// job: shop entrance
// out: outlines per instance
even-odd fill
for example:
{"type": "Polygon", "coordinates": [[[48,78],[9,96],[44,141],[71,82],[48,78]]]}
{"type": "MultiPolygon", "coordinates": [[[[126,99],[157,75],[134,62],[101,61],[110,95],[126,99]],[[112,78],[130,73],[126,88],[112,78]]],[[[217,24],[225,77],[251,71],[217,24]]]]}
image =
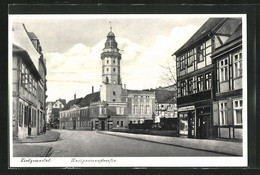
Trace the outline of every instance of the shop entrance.
{"type": "Polygon", "coordinates": [[[207,139],[209,137],[210,133],[209,134],[210,128],[210,107],[203,107],[205,108],[201,108],[197,110],[197,138],[203,139],[207,139]]]}
{"type": "Polygon", "coordinates": [[[181,136],[185,136],[190,138],[194,138],[195,136],[195,111],[193,110],[189,110],[191,111],[179,112],[179,133],[181,136]]]}

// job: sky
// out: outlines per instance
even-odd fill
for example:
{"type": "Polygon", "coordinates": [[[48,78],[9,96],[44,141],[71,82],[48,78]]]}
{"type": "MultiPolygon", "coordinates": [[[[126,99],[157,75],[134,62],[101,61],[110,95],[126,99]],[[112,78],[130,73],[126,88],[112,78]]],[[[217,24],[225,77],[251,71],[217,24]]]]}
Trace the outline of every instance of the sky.
{"type": "Polygon", "coordinates": [[[94,86],[95,92],[99,91],[101,83],[101,55],[106,39],[107,34],[110,30],[110,20],[112,24],[112,31],[114,32],[118,46],[122,55],[121,64],[121,73],[122,83],[125,84],[127,89],[146,89],[169,85],[163,79],[163,74],[168,71],[162,67],[175,67],[175,62],[172,54],[180,48],[199,28],[208,19],[207,17],[166,15],[67,15],[17,15],[12,17],[12,22],[17,22],[24,23],[27,31],[35,33],[41,43],[43,55],[46,60],[47,74],[47,101],[54,101],[60,98],[65,99],[68,101],[74,99],[74,92],[78,98],[83,97],[91,92],[91,87],[94,86]]]}

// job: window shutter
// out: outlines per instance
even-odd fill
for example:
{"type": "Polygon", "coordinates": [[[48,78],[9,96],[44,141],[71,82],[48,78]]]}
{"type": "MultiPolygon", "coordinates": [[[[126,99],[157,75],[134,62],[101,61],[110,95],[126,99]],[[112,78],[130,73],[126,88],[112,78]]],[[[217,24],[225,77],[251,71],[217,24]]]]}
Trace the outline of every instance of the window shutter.
{"type": "Polygon", "coordinates": [[[232,100],[233,99],[229,98],[227,100],[227,114],[226,112],[227,116],[226,114],[227,120],[227,125],[233,125],[233,109],[231,108],[233,108],[232,104],[232,100]]]}
{"type": "Polygon", "coordinates": [[[219,125],[219,111],[218,106],[219,108],[218,102],[213,102],[213,125],[215,126],[219,125]]]}

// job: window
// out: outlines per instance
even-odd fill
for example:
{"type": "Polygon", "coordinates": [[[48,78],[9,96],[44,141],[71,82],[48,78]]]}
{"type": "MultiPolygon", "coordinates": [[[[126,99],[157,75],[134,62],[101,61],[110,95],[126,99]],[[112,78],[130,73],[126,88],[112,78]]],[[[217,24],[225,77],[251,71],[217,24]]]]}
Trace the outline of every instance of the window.
{"type": "Polygon", "coordinates": [[[199,91],[203,91],[203,75],[199,76],[197,78],[197,90],[199,91]]]}
{"type": "Polygon", "coordinates": [[[227,81],[228,79],[228,62],[227,58],[220,61],[220,82],[227,81]]]}
{"type": "Polygon", "coordinates": [[[134,105],[134,114],[137,114],[137,105],[134,105]]]}
{"type": "Polygon", "coordinates": [[[113,99],[113,102],[115,102],[115,99],[113,99]]]}
{"type": "Polygon", "coordinates": [[[116,95],[116,93],[117,92],[113,91],[113,95],[116,95]]]}
{"type": "Polygon", "coordinates": [[[185,69],[185,58],[183,54],[180,58],[180,68],[181,70],[185,69]]]}
{"type": "Polygon", "coordinates": [[[142,105],[141,104],[140,109],[141,114],[145,113],[144,112],[144,106],[142,105]]]}
{"type": "Polygon", "coordinates": [[[109,80],[107,76],[106,79],[106,83],[109,83],[109,80]]]}
{"type": "Polygon", "coordinates": [[[181,96],[185,96],[186,94],[186,84],[184,80],[182,83],[181,81],[181,96]]]}
{"type": "Polygon", "coordinates": [[[36,127],[36,110],[32,109],[32,127],[36,127]]]}
{"type": "Polygon", "coordinates": [[[24,109],[24,127],[28,127],[27,126],[29,119],[29,115],[28,110],[29,112],[28,106],[25,106],[24,109]]]}
{"type": "Polygon", "coordinates": [[[107,68],[107,73],[109,70],[109,68],[107,68]]]}
{"type": "Polygon", "coordinates": [[[226,111],[227,107],[227,103],[225,102],[221,102],[219,103],[219,107],[220,111],[219,109],[220,117],[220,125],[226,125],[227,123],[226,111]]]}
{"type": "Polygon", "coordinates": [[[233,59],[234,63],[234,69],[233,67],[234,71],[234,78],[236,78],[242,76],[242,53],[240,53],[235,55],[234,55],[233,59]]]}
{"type": "Polygon", "coordinates": [[[204,61],[203,49],[203,45],[201,45],[197,47],[197,59],[198,63],[204,61]]]}
{"type": "Polygon", "coordinates": [[[207,73],[206,75],[205,73],[205,90],[211,89],[211,73],[207,73]]]}
{"type": "Polygon", "coordinates": [[[117,121],[117,127],[119,127],[119,121],[117,121]]]}
{"type": "Polygon", "coordinates": [[[107,108],[105,106],[104,110],[104,114],[107,114],[107,108]]]}
{"type": "Polygon", "coordinates": [[[116,107],[116,114],[120,114],[120,107],[116,107]]]}
{"type": "Polygon", "coordinates": [[[123,116],[124,112],[124,107],[121,107],[121,113],[123,116]]]}
{"type": "Polygon", "coordinates": [[[240,100],[235,100],[233,101],[234,117],[234,124],[237,125],[241,125],[242,123],[242,111],[243,103],[242,99],[238,99],[240,100]]]}
{"type": "Polygon", "coordinates": [[[113,59],[113,63],[115,63],[115,59],[113,59]]]}
{"type": "Polygon", "coordinates": [[[103,110],[102,107],[99,107],[99,110],[100,114],[103,114],[103,110]]]}
{"type": "Polygon", "coordinates": [[[116,70],[114,67],[113,69],[114,73],[116,70]]]}
{"type": "Polygon", "coordinates": [[[146,105],[145,107],[144,114],[149,114],[150,106],[151,105],[146,105]]]}
{"type": "Polygon", "coordinates": [[[188,54],[188,67],[192,66],[194,61],[194,56],[193,49],[189,51],[188,54]]]}
{"type": "Polygon", "coordinates": [[[188,82],[188,94],[192,94],[193,92],[193,79],[189,79],[188,82]]]}
{"type": "Polygon", "coordinates": [[[107,64],[109,64],[109,60],[107,60],[107,64]]]}
{"type": "Polygon", "coordinates": [[[123,127],[123,121],[121,121],[121,127],[123,127]]]}
{"type": "Polygon", "coordinates": [[[23,124],[23,120],[24,108],[23,104],[20,102],[19,105],[19,125],[21,128],[23,124]]]}

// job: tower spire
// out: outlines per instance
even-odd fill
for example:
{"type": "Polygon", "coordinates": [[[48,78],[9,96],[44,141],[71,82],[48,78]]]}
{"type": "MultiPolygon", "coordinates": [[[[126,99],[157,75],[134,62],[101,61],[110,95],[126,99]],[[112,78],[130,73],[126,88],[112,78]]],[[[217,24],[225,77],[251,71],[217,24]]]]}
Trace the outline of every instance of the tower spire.
{"type": "Polygon", "coordinates": [[[112,25],[111,21],[109,21],[110,25],[110,32],[112,32],[112,25]]]}

